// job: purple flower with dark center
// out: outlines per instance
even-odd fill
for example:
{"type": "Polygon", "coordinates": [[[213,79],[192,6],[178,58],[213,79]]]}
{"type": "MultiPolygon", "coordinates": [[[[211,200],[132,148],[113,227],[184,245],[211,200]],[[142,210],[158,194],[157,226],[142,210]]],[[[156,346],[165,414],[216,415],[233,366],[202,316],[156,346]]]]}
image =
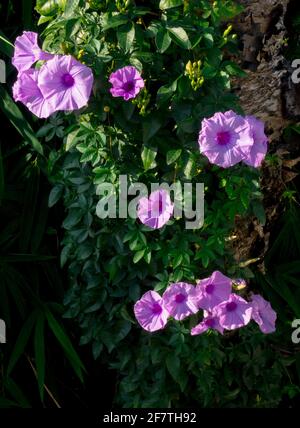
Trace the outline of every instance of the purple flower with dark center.
{"type": "Polygon", "coordinates": [[[136,97],[140,91],[144,86],[144,81],[136,68],[132,66],[126,66],[114,72],[110,75],[109,82],[114,86],[110,90],[111,94],[115,97],[123,97],[124,100],[128,101],[128,100],[136,97]]]}
{"type": "Polygon", "coordinates": [[[232,330],[243,327],[249,323],[251,319],[252,313],[252,306],[245,300],[239,296],[235,294],[231,294],[228,300],[218,305],[214,310],[215,315],[218,317],[220,325],[224,328],[228,330],[232,330]]]}
{"type": "Polygon", "coordinates": [[[275,324],[277,316],[276,312],[272,309],[271,304],[262,297],[263,296],[253,294],[251,297],[252,301],[250,303],[253,309],[252,315],[252,319],[257,323],[261,331],[265,334],[273,333],[276,329],[275,324]]]}
{"type": "Polygon", "coordinates": [[[210,162],[224,168],[230,167],[238,163],[247,157],[253,143],[250,131],[250,127],[246,120],[232,111],[230,111],[223,113],[217,113],[209,119],[204,119],[202,123],[202,128],[199,134],[199,145],[201,153],[207,157],[210,162]]]}
{"type": "Polygon", "coordinates": [[[12,59],[12,64],[17,68],[18,72],[21,72],[29,69],[36,61],[41,60],[48,60],[54,57],[53,55],[43,51],[39,48],[38,43],[38,35],[37,33],[25,31],[22,35],[16,38],[15,45],[14,55],[12,59]]]}
{"type": "Polygon", "coordinates": [[[148,291],[136,302],[134,306],[134,310],[135,316],[141,327],[150,332],[153,332],[162,329],[166,326],[169,315],[168,311],[164,308],[164,303],[161,297],[157,292],[153,291],[148,291]]]}
{"type": "Polygon", "coordinates": [[[15,101],[19,101],[23,103],[33,114],[40,118],[46,118],[50,116],[55,110],[49,101],[45,100],[39,88],[37,83],[38,75],[38,70],[32,69],[24,71],[18,75],[18,78],[13,87],[13,96],[15,101]]]}
{"type": "Polygon", "coordinates": [[[249,153],[243,160],[245,164],[255,167],[260,167],[266,155],[268,147],[268,139],[266,135],[265,136],[264,123],[260,120],[252,116],[246,116],[245,119],[248,124],[249,125],[253,143],[249,153]]]}
{"type": "Polygon", "coordinates": [[[199,307],[206,310],[212,310],[216,306],[222,302],[228,300],[232,290],[232,280],[224,275],[220,271],[216,271],[209,277],[199,281],[196,288],[198,296],[199,307]]]}
{"type": "Polygon", "coordinates": [[[223,334],[224,328],[220,325],[218,317],[214,315],[211,313],[206,313],[202,321],[191,330],[191,335],[198,335],[203,333],[210,329],[212,329],[216,330],[220,333],[223,334]]]}
{"type": "Polygon", "coordinates": [[[38,85],[45,100],[49,101],[53,106],[55,111],[63,110],[64,111],[70,111],[77,110],[83,107],[87,104],[92,91],[93,81],[93,74],[90,68],[82,64],[69,55],[65,56],[55,55],[52,59],[46,62],[41,68],[38,75],[38,85]]]}
{"type": "Polygon", "coordinates": [[[168,222],[173,213],[174,207],[172,203],[168,192],[164,189],[160,189],[151,193],[149,199],[143,196],[139,201],[138,209],[137,213],[138,217],[142,223],[153,229],[161,228],[168,222]]]}
{"type": "Polygon", "coordinates": [[[195,313],[199,311],[196,289],[193,285],[182,282],[172,284],[167,288],[162,297],[164,305],[169,313],[174,319],[178,320],[182,320],[188,316],[195,313]]]}

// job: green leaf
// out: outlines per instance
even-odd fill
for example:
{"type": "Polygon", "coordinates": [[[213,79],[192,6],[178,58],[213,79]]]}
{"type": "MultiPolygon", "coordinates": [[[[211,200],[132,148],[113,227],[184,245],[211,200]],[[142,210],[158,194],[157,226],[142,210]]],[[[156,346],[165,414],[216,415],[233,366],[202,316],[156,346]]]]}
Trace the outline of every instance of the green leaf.
{"type": "Polygon", "coordinates": [[[223,63],[223,67],[225,67],[226,72],[231,76],[247,77],[247,73],[240,68],[236,63],[229,61],[227,61],[223,63]]]}
{"type": "Polygon", "coordinates": [[[14,45],[8,40],[4,34],[0,31],[0,50],[1,52],[9,57],[12,57],[14,50],[14,45]]]}
{"type": "Polygon", "coordinates": [[[4,256],[0,256],[0,262],[13,263],[20,263],[25,262],[23,263],[36,262],[48,261],[51,260],[56,259],[56,256],[43,255],[25,254],[9,254],[11,255],[4,256]]]}
{"type": "Polygon", "coordinates": [[[35,8],[37,12],[41,15],[46,16],[52,16],[56,15],[59,11],[64,11],[66,4],[66,0],[37,0],[36,6],[35,8]]]}
{"type": "Polygon", "coordinates": [[[46,192],[44,192],[39,194],[38,200],[37,205],[38,203],[38,209],[36,209],[35,220],[31,238],[30,241],[30,251],[33,255],[39,252],[40,246],[45,236],[47,226],[48,216],[48,196],[46,192]]]}
{"type": "Polygon", "coordinates": [[[172,40],[169,35],[168,31],[164,28],[161,28],[157,33],[155,40],[157,48],[160,53],[164,53],[168,48],[170,45],[172,40]]]}
{"type": "Polygon", "coordinates": [[[64,189],[64,186],[60,185],[56,185],[58,186],[53,187],[49,195],[48,205],[49,207],[53,207],[59,200],[62,197],[64,189]]]}
{"type": "Polygon", "coordinates": [[[161,104],[169,100],[175,92],[176,92],[178,79],[175,80],[175,81],[168,85],[163,85],[165,86],[160,87],[157,93],[157,101],[160,105],[161,104]]]}
{"type": "Polygon", "coordinates": [[[145,252],[145,249],[143,249],[141,250],[136,252],[133,258],[133,263],[135,263],[135,264],[139,262],[144,256],[145,252]]]}
{"type": "Polygon", "coordinates": [[[157,154],[157,150],[156,148],[152,148],[145,146],[143,146],[143,149],[141,155],[142,160],[145,172],[146,170],[152,169],[156,166],[155,161],[154,163],[157,154]]]}
{"type": "Polygon", "coordinates": [[[182,0],[160,0],[159,7],[162,10],[171,9],[169,8],[177,7],[183,5],[184,1],[182,0]]]}
{"type": "Polygon", "coordinates": [[[85,370],[83,365],[70,340],[66,334],[61,326],[48,309],[46,309],[45,314],[50,328],[60,344],[64,350],[67,358],[72,366],[79,379],[83,382],[83,377],[82,370],[85,370]]]}
{"type": "Polygon", "coordinates": [[[20,358],[24,353],[27,344],[31,335],[37,315],[37,311],[33,311],[27,319],[22,328],[19,334],[15,344],[9,360],[7,370],[7,374],[10,375],[13,369],[20,358]]]}
{"type": "Polygon", "coordinates": [[[34,343],[35,359],[37,374],[38,385],[41,399],[43,403],[44,397],[44,392],[45,370],[45,353],[44,332],[44,328],[45,320],[43,312],[39,312],[37,319],[36,325],[35,326],[34,343]]]}
{"type": "Polygon", "coordinates": [[[74,209],[70,209],[68,216],[65,219],[63,223],[63,228],[64,228],[68,230],[72,229],[73,227],[79,223],[83,215],[83,214],[80,209],[76,208],[72,208],[74,209]]]}
{"type": "Polygon", "coordinates": [[[4,113],[20,134],[25,140],[27,142],[31,144],[32,146],[38,153],[43,154],[43,150],[42,146],[36,137],[34,132],[29,124],[24,117],[20,110],[17,106],[4,88],[0,84],[0,107],[4,113]]]}
{"type": "Polygon", "coordinates": [[[173,26],[171,27],[167,27],[173,41],[181,47],[185,49],[189,49],[191,48],[191,44],[187,33],[186,32],[182,27],[173,26]]]}
{"type": "MultiPolygon", "coordinates": [[[[5,389],[9,392],[9,393],[16,401],[15,405],[18,405],[18,407],[25,408],[30,408],[32,407],[23,392],[20,388],[13,380],[11,377],[7,377],[4,382],[5,389]]],[[[0,406],[1,408],[1,403],[0,406]]]]}
{"type": "Polygon", "coordinates": [[[24,253],[28,252],[32,235],[33,230],[35,227],[35,213],[37,206],[38,197],[40,180],[40,171],[37,165],[34,163],[30,171],[30,179],[26,183],[25,191],[24,196],[23,208],[21,216],[20,221],[21,230],[19,238],[20,251],[24,253]]]}
{"type": "Polygon", "coordinates": [[[148,116],[146,121],[143,124],[143,139],[144,143],[147,143],[158,131],[161,127],[163,122],[162,123],[162,118],[157,115],[151,115],[153,116],[148,116]]]}
{"type": "Polygon", "coordinates": [[[182,149],[178,149],[176,150],[169,150],[167,153],[167,164],[170,165],[176,161],[180,156],[182,152],[182,149]]]}
{"type": "Polygon", "coordinates": [[[103,30],[106,31],[112,28],[115,28],[128,22],[128,17],[125,15],[117,13],[114,15],[109,14],[111,13],[104,13],[102,17],[102,22],[103,30]]]}
{"type": "Polygon", "coordinates": [[[76,9],[78,9],[80,2],[80,0],[66,0],[65,3],[64,12],[64,16],[65,18],[69,18],[76,13],[76,9]]]}
{"type": "Polygon", "coordinates": [[[152,256],[151,250],[147,250],[144,255],[144,259],[148,265],[149,263],[150,265],[151,260],[151,256],[152,256]]]}
{"type": "Polygon", "coordinates": [[[180,369],[180,360],[178,356],[173,353],[171,353],[167,356],[166,361],[166,365],[169,372],[175,382],[178,382],[178,378],[180,369]]]}
{"type": "Polygon", "coordinates": [[[209,259],[210,261],[208,253],[204,250],[200,253],[200,254],[203,267],[206,268],[207,268],[209,264],[209,259]]]}
{"type": "Polygon", "coordinates": [[[65,150],[68,151],[73,147],[75,146],[78,140],[78,138],[77,137],[80,130],[79,127],[68,134],[66,140],[66,145],[65,150]]]}
{"type": "Polygon", "coordinates": [[[129,23],[119,28],[117,35],[118,41],[121,48],[126,53],[127,53],[132,49],[135,36],[135,27],[133,23],[129,23]]]}
{"type": "Polygon", "coordinates": [[[258,200],[253,200],[252,203],[252,207],[254,215],[256,216],[262,226],[264,226],[266,222],[266,216],[265,211],[263,206],[262,201],[258,200]]]}
{"type": "Polygon", "coordinates": [[[203,36],[202,40],[204,40],[206,47],[210,48],[213,47],[214,43],[214,39],[212,34],[210,33],[205,33],[203,36]]]}

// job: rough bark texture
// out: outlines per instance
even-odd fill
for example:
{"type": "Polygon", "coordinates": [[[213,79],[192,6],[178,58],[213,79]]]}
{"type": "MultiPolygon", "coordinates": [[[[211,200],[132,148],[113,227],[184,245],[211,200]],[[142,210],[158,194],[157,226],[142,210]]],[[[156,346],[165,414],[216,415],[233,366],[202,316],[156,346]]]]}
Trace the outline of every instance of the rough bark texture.
{"type": "Polygon", "coordinates": [[[236,84],[236,91],[240,98],[241,105],[246,113],[255,115],[265,122],[271,142],[279,139],[283,129],[289,122],[289,117],[285,113],[285,108],[284,104],[286,83],[290,77],[287,63],[282,54],[287,34],[284,21],[289,0],[239,0],[245,6],[245,11],[235,23],[235,27],[243,42],[242,63],[248,74],[247,78],[238,80],[236,84]]]}
{"type": "Polygon", "coordinates": [[[236,239],[232,242],[236,260],[245,265],[258,262],[258,267],[264,272],[263,258],[269,246],[270,233],[281,211],[281,201],[283,192],[287,189],[287,184],[297,176],[293,169],[299,161],[299,141],[293,144],[292,148],[287,146],[282,137],[283,131],[286,126],[300,120],[300,85],[296,85],[292,82],[291,77],[294,70],[284,56],[284,52],[289,35],[287,25],[288,15],[292,13],[291,3],[295,7],[295,0],[240,0],[239,2],[244,5],[245,10],[234,23],[234,27],[242,42],[242,51],[239,60],[243,69],[248,73],[246,78],[237,79],[234,83],[234,89],[240,99],[240,103],[245,113],[256,116],[265,122],[270,144],[270,151],[277,154],[279,161],[277,165],[264,164],[262,171],[262,189],[265,195],[264,202],[266,213],[266,224],[263,226],[254,218],[248,220],[237,218],[235,235],[236,239]]]}

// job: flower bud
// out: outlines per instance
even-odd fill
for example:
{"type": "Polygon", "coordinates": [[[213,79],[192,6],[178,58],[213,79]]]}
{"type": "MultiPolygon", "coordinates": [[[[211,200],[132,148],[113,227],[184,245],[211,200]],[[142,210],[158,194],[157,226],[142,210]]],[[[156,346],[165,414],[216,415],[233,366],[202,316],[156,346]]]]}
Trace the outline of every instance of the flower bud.
{"type": "Polygon", "coordinates": [[[230,32],[231,32],[233,27],[231,26],[233,25],[229,25],[225,31],[224,31],[223,35],[224,37],[228,36],[230,32]]]}

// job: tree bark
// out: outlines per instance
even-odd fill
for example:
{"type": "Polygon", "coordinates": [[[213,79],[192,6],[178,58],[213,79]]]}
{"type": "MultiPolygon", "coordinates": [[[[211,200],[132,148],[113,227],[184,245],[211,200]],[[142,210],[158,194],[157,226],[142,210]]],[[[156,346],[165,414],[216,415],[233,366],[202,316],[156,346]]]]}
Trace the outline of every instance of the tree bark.
{"type": "Polygon", "coordinates": [[[264,204],[266,215],[266,225],[261,225],[255,217],[246,219],[236,218],[235,240],[232,242],[236,260],[243,265],[250,265],[255,262],[258,268],[264,272],[263,258],[269,247],[269,240],[277,220],[283,210],[282,195],[289,185],[298,175],[293,169],[300,160],[299,146],[299,138],[289,144],[283,139],[283,131],[290,124],[300,121],[300,86],[293,83],[291,78],[294,71],[285,55],[291,29],[288,25],[296,9],[300,11],[299,0],[238,0],[245,8],[244,12],[234,21],[234,28],[242,42],[241,57],[237,58],[241,66],[247,73],[247,78],[237,78],[234,82],[234,91],[239,97],[241,106],[247,115],[253,115],[264,121],[269,139],[269,152],[277,154],[277,163],[265,163],[262,168],[261,188],[264,194],[264,204]]]}
{"type": "Polygon", "coordinates": [[[282,55],[286,44],[288,35],[285,20],[288,10],[289,0],[240,0],[241,4],[245,7],[245,11],[239,16],[235,23],[235,28],[243,43],[242,55],[240,59],[242,66],[247,73],[247,78],[239,79],[235,82],[235,89],[240,98],[240,103],[246,114],[255,115],[266,123],[267,130],[271,143],[280,139],[283,128],[289,124],[291,120],[300,115],[300,106],[295,101],[295,89],[290,81],[292,72],[291,66],[282,55]]]}

